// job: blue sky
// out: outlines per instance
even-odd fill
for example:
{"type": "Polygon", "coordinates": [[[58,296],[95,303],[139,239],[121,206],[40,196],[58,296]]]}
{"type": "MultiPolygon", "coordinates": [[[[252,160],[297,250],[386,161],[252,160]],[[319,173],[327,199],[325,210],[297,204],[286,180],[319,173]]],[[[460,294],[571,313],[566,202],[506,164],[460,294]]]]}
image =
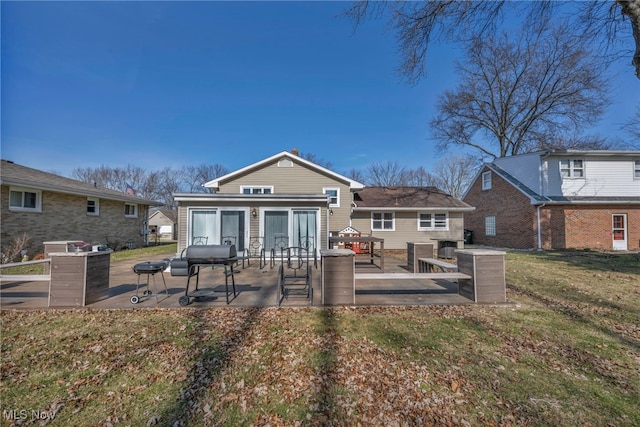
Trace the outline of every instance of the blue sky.
{"type": "MultiPolygon", "coordinates": [[[[394,34],[383,21],[368,21],[354,32],[353,24],[339,14],[351,3],[335,2],[2,2],[2,146],[2,159],[68,176],[77,167],[137,165],[149,170],[215,162],[234,170],[293,147],[331,163],[337,173],[364,168],[374,162],[396,161],[409,168],[423,166],[429,171],[437,162],[427,123],[434,116],[437,97],[443,90],[455,88],[454,58],[457,51],[451,47],[432,46],[428,77],[415,86],[405,85],[396,72],[398,62],[394,34]]],[[[639,101],[640,82],[625,62],[611,84],[616,101],[594,131],[609,136],[624,135],[618,130],[620,123],[630,118],[639,101]]]]}

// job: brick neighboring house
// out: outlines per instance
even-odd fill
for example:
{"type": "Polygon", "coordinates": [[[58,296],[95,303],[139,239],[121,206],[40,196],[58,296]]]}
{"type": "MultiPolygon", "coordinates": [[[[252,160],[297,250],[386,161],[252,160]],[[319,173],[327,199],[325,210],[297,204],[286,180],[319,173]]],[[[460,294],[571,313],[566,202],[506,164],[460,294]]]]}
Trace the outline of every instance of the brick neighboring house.
{"type": "Polygon", "coordinates": [[[26,233],[30,239],[27,248],[29,258],[44,251],[43,241],[84,241],[95,244],[106,244],[117,249],[132,246],[139,247],[147,244],[147,230],[149,206],[161,204],[159,202],[112,190],[97,187],[90,184],[19,165],[7,160],[1,160],[0,177],[1,190],[0,223],[0,244],[3,248],[13,239],[26,233]]]}
{"type": "Polygon", "coordinates": [[[551,249],[640,250],[640,151],[605,151],[551,150],[497,159],[484,165],[463,197],[463,201],[475,207],[475,211],[465,215],[465,226],[473,232],[474,243],[497,247],[551,249]]]}

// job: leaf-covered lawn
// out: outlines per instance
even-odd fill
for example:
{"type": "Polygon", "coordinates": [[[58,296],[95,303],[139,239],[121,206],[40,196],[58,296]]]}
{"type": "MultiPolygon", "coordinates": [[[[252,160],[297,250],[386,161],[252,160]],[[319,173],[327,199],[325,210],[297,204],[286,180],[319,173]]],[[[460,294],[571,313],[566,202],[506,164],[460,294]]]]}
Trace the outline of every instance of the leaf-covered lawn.
{"type": "Polygon", "coordinates": [[[590,287],[584,280],[605,272],[528,253],[508,255],[509,306],[443,306],[364,308],[289,308],[201,309],[96,311],[88,310],[2,311],[2,346],[1,395],[4,426],[15,422],[38,425],[32,414],[45,414],[50,425],[68,426],[121,425],[228,425],[375,425],[640,426],[640,299],[638,277],[633,262],[590,287]]]}

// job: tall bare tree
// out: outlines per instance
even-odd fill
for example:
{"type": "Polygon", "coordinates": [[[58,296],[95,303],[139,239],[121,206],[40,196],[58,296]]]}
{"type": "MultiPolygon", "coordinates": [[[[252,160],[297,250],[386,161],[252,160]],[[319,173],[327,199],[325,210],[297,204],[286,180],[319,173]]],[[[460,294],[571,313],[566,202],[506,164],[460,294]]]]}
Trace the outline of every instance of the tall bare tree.
{"type": "Polygon", "coordinates": [[[635,114],[621,127],[629,136],[631,141],[630,146],[635,149],[640,149],[640,106],[638,106],[635,111],[635,114]]]}
{"type": "Polygon", "coordinates": [[[515,8],[518,16],[531,23],[547,22],[570,17],[569,26],[577,36],[591,44],[600,46],[599,52],[604,63],[627,54],[627,48],[635,44],[635,51],[630,62],[636,75],[640,79],[640,5],[637,0],[562,2],[545,1],[517,2],[502,0],[445,0],[440,1],[397,2],[357,1],[345,12],[357,26],[361,21],[374,17],[386,17],[396,32],[401,57],[399,71],[408,82],[414,83],[424,76],[426,69],[428,48],[433,41],[457,42],[489,37],[502,23],[506,12],[515,8]]]}
{"type": "Polygon", "coordinates": [[[375,162],[368,166],[367,171],[367,185],[376,186],[396,186],[403,185],[403,180],[407,170],[397,162],[389,160],[385,162],[375,162]]]}
{"type": "Polygon", "coordinates": [[[209,190],[202,185],[205,183],[228,173],[230,171],[225,167],[217,163],[215,164],[205,164],[184,166],[182,169],[182,177],[184,185],[183,188],[184,191],[197,193],[202,192],[208,192],[209,190]]]}
{"type": "Polygon", "coordinates": [[[434,137],[438,142],[438,148],[444,151],[452,145],[472,147],[489,156],[501,157],[519,154],[550,146],[561,148],[568,135],[576,133],[599,118],[607,104],[607,82],[603,77],[602,68],[579,39],[574,38],[566,26],[551,27],[544,23],[534,27],[529,26],[515,38],[507,34],[475,40],[468,47],[465,61],[457,66],[461,81],[455,90],[445,91],[438,101],[438,115],[431,122],[434,137]]]}
{"type": "Polygon", "coordinates": [[[400,177],[400,181],[397,185],[410,186],[421,187],[434,186],[438,186],[438,182],[437,178],[426,170],[423,166],[419,166],[418,168],[405,170],[403,175],[400,177]]]}
{"type": "Polygon", "coordinates": [[[470,155],[451,155],[439,161],[434,170],[434,175],[436,179],[436,186],[447,193],[456,198],[460,198],[471,182],[481,164],[480,158],[470,155]]]}

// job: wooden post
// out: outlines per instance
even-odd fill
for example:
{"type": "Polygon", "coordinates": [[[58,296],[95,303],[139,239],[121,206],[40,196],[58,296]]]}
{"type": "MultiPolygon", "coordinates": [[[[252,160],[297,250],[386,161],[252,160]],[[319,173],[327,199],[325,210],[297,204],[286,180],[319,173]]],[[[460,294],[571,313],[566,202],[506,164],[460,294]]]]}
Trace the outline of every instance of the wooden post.
{"type": "Polygon", "coordinates": [[[355,252],[348,249],[328,249],[326,250],[321,250],[322,305],[355,305],[355,252]]]}

